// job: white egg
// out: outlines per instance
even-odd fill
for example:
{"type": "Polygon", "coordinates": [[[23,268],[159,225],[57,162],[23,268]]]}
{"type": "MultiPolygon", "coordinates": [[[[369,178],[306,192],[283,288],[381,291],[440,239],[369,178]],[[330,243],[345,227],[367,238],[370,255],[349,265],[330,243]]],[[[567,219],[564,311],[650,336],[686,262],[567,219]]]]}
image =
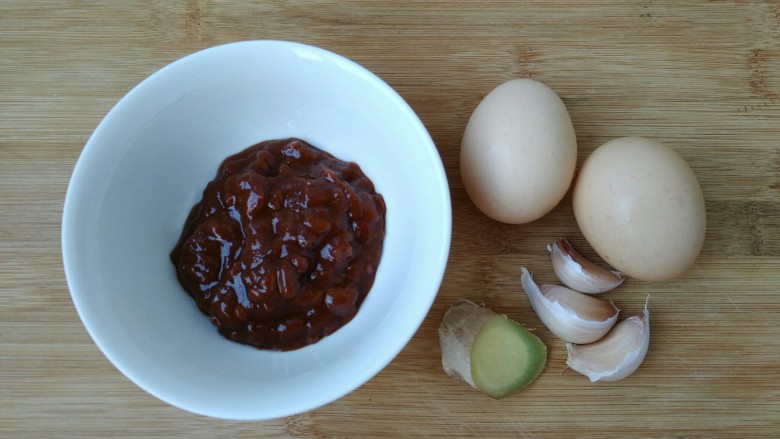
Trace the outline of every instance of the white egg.
{"type": "Polygon", "coordinates": [[[476,108],[468,123],[463,136],[460,159],[461,174],[467,193],[478,208],[491,218],[505,223],[518,224],[534,221],[548,213],[561,201],[571,184],[577,160],[577,146],[574,128],[565,105],[554,91],[540,82],[529,79],[515,79],[502,84],[489,93],[476,108]]]}
{"type": "Polygon", "coordinates": [[[583,164],[574,187],[573,204],[576,220],[585,238],[593,248],[606,262],[629,276],[646,281],[662,281],[678,276],[694,263],[703,245],[706,227],[706,214],[703,194],[695,175],[683,158],[672,149],[656,141],[638,137],[623,137],[606,143],[595,150],[583,164]]]}

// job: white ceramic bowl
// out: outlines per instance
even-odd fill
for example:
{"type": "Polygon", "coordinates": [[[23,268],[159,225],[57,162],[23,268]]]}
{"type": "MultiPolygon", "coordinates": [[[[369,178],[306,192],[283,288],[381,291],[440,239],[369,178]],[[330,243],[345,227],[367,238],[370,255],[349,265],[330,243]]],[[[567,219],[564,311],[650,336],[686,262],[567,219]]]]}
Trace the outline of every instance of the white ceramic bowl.
{"type": "Polygon", "coordinates": [[[390,362],[416,333],[437,294],[447,261],[451,232],[451,209],[448,186],[439,155],[426,129],[402,98],[374,74],[346,58],[315,47],[281,41],[252,41],[223,45],[192,54],[161,69],[129,92],[107,115],[89,139],[77,163],[66,196],[62,227],[63,263],[72,298],[85,327],[107,358],[133,382],[159,399],[186,410],[211,417],[246,420],[270,419],[300,413],[329,403],[362,385],[390,362]],[[373,287],[354,320],[314,345],[290,352],[263,351],[223,339],[178,283],[168,254],[178,239],[185,217],[224,158],[259,141],[293,136],[302,138],[341,159],[358,163],[384,198],[387,206],[385,246],[373,287]]]}

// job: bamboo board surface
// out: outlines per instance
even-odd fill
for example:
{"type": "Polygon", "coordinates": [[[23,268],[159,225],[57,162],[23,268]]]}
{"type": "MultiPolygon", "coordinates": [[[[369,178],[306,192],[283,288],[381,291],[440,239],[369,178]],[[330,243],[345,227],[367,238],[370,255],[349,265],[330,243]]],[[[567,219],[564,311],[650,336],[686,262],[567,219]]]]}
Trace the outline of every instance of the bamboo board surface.
{"type": "Polygon", "coordinates": [[[780,13],[777,1],[538,1],[431,1],[427,2],[341,1],[34,2],[13,0],[0,3],[0,437],[439,437],[777,437],[780,424],[780,13]],[[68,293],[61,264],[59,225],[68,179],[83,146],[98,122],[130,88],[163,66],[194,51],[222,43],[251,39],[281,39],[313,44],[351,58],[385,79],[416,110],[439,149],[449,180],[454,210],[451,258],[437,300],[416,336],[390,365],[362,387],[334,403],[305,414],[267,422],[230,422],[200,417],[166,405],[133,385],[103,357],[82,326],[68,293]],[[656,284],[631,280],[611,295],[626,317],[640,312],[649,293],[652,327],[651,347],[642,368],[622,382],[595,385],[565,367],[566,347],[537,322],[518,283],[519,264],[531,266],[540,278],[552,275],[544,245],[563,235],[582,248],[586,244],[574,222],[570,195],[543,220],[520,226],[502,225],[483,216],[468,199],[459,175],[459,145],[466,121],[481,98],[500,82],[517,77],[533,77],[551,86],[567,104],[579,139],[579,163],[602,142],[624,135],[649,136],[673,147],[688,161],[703,186],[709,223],[705,245],[695,266],[676,280],[656,284]],[[443,375],[436,329],[447,307],[462,296],[478,300],[536,329],[549,348],[548,367],[527,391],[496,402],[443,375]]]}

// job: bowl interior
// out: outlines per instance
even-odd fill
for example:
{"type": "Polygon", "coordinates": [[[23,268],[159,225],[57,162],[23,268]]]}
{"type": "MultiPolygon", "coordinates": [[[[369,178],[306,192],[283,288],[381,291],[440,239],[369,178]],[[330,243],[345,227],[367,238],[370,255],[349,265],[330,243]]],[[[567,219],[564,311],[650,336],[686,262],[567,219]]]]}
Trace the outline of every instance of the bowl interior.
{"type": "Polygon", "coordinates": [[[127,94],[102,121],[89,140],[77,164],[67,194],[63,218],[63,260],[74,303],[90,335],[113,364],[140,387],[168,403],[199,414],[227,419],[269,419],[303,412],[335,400],[367,381],[389,363],[412,337],[429,310],[440,284],[449,251],[451,215],[448,187],[439,156],[425,128],[405,102],[384,82],[357,64],[325,50],[289,42],[257,41],[228,44],[193,54],[158,71],[127,94]],[[373,288],[353,321],[314,345],[288,353],[263,351],[224,340],[179,285],[168,256],[179,235],[186,216],[223,159],[259,141],[293,136],[302,138],[341,159],[358,163],[385,199],[388,208],[383,254],[373,288]]]}

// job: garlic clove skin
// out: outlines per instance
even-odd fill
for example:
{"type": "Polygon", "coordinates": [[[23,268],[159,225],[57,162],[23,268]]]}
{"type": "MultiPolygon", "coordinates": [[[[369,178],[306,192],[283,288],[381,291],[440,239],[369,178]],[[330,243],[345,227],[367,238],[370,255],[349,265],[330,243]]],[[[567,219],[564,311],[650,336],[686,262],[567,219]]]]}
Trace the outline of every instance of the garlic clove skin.
{"type": "Polygon", "coordinates": [[[594,342],[605,336],[617,321],[619,309],[611,302],[581,293],[562,286],[552,285],[543,285],[539,287],[534,281],[531,274],[526,267],[522,267],[521,283],[536,314],[549,330],[564,341],[581,344],[594,342]]]}
{"type": "Polygon", "coordinates": [[[590,261],[584,257],[565,239],[560,239],[547,246],[550,252],[554,271],[563,284],[577,291],[590,294],[599,294],[613,289],[623,283],[625,276],[618,271],[608,270],[590,261]]]}
{"type": "Polygon", "coordinates": [[[648,350],[650,337],[649,312],[646,305],[642,315],[633,316],[619,323],[608,335],[598,342],[586,345],[567,343],[568,358],[566,364],[572,369],[579,373],[588,377],[591,382],[603,381],[608,382],[620,380],[630,375],[639,368],[645,357],[648,350]]]}

